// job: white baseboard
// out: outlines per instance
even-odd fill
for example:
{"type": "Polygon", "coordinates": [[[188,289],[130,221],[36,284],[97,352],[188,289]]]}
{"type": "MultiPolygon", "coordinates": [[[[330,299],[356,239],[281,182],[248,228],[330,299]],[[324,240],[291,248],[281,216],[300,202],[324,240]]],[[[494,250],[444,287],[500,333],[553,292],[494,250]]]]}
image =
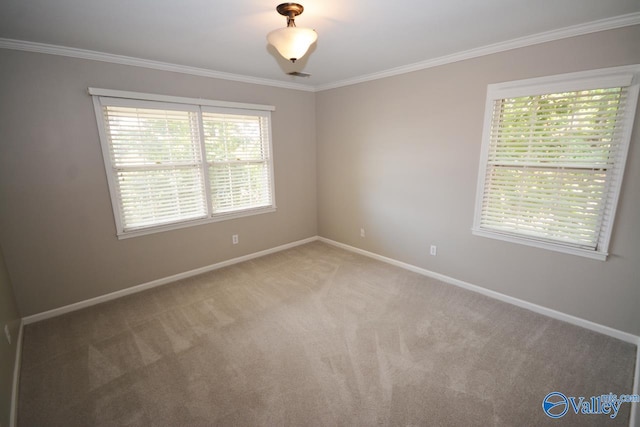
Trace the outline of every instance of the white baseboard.
{"type": "Polygon", "coordinates": [[[400,267],[471,291],[541,314],[579,326],[637,345],[640,343],[640,337],[635,335],[606,326],[526,301],[494,291],[435,272],[390,258],[361,249],[319,236],[319,240],[328,244],[353,252],[400,267]]]}
{"type": "MultiPolygon", "coordinates": [[[[419,267],[361,249],[319,236],[314,236],[309,238],[293,242],[185,272],[163,278],[65,306],[26,317],[21,320],[18,338],[13,383],[10,423],[10,427],[15,427],[17,414],[17,397],[22,346],[23,326],[104,302],[119,298],[200,274],[291,248],[318,240],[331,245],[381,261],[450,284],[565,322],[572,324],[637,345],[633,389],[632,394],[638,394],[640,385],[640,337],[635,335],[606,326],[513,297],[419,267]]],[[[640,427],[640,418],[638,404],[631,403],[630,427],[640,427]]]]}
{"type": "Polygon", "coordinates": [[[24,317],[21,322],[26,325],[94,305],[146,290],[183,279],[284,250],[318,240],[331,245],[418,273],[468,290],[560,320],[604,334],[636,345],[640,344],[640,337],[632,334],[571,315],[510,296],[419,267],[358,248],[326,238],[318,236],[308,238],[275,247],[217,263],[148,282],[100,296],[47,311],[24,317]]]}
{"type": "Polygon", "coordinates": [[[217,263],[159,279],[89,299],[47,311],[24,317],[22,322],[27,325],[74,311],[143,291],[160,286],[183,279],[215,270],[235,264],[291,248],[318,240],[317,236],[311,237],[250,254],[217,263]]]}
{"type": "MultiPolygon", "coordinates": [[[[551,309],[475,285],[438,273],[358,248],[323,237],[318,237],[319,241],[359,254],[429,277],[514,305],[556,319],[610,336],[632,344],[636,345],[636,353],[635,370],[632,394],[640,394],[640,337],[635,335],[587,320],[551,309]]],[[[640,427],[639,403],[630,403],[631,408],[629,427],[640,427]]]]}
{"type": "Polygon", "coordinates": [[[9,427],[16,427],[17,423],[17,407],[18,403],[19,381],[21,363],[21,359],[23,335],[23,330],[24,322],[21,318],[19,325],[18,335],[16,345],[16,351],[14,363],[14,369],[13,378],[11,399],[10,416],[9,427]]]}

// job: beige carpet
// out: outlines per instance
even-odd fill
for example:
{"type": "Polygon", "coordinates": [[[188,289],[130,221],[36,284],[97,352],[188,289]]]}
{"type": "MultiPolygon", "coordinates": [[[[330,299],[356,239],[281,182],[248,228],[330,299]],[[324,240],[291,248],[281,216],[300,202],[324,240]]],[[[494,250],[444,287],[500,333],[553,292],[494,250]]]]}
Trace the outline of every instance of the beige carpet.
{"type": "Polygon", "coordinates": [[[451,425],[456,426],[595,425],[620,426],[628,424],[630,404],[625,402],[614,420],[604,415],[575,415],[571,410],[558,422],[547,417],[542,410],[542,398],[553,390],[572,396],[631,393],[636,346],[529,312],[383,263],[316,242],[25,327],[19,406],[19,426],[281,426],[451,425]]]}

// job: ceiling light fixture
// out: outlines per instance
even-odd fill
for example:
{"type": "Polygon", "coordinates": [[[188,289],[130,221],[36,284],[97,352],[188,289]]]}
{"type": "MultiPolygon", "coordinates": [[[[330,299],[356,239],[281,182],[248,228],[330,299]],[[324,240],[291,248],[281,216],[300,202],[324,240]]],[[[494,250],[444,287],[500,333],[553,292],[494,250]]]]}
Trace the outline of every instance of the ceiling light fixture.
{"type": "Polygon", "coordinates": [[[305,55],[309,48],[317,39],[317,34],[314,29],[300,28],[296,27],[294,19],[303,12],[304,9],[302,5],[295,3],[284,3],[277,6],[276,10],[282,15],[287,17],[287,27],[278,29],[270,32],[267,36],[268,42],[275,47],[282,56],[293,63],[300,58],[305,55]]]}

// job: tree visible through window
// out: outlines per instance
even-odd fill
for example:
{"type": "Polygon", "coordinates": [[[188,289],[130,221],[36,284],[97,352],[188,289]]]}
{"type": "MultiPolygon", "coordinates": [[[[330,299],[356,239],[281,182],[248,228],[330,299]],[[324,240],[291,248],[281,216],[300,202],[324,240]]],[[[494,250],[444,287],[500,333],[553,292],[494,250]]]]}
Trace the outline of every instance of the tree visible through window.
{"type": "Polygon", "coordinates": [[[551,78],[547,88],[544,82],[494,85],[489,88],[481,168],[474,230],[476,234],[522,242],[578,254],[597,254],[598,259],[606,255],[629,139],[638,87],[631,88],[632,75],[615,73],[616,80],[609,74],[605,77],[580,81],[567,76],[562,80],[551,78]]]}

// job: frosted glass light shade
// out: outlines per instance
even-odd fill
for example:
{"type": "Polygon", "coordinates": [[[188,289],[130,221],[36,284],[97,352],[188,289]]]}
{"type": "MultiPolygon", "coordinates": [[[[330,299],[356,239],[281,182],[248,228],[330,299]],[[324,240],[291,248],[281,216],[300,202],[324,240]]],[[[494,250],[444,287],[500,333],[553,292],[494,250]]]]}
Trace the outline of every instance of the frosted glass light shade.
{"type": "Polygon", "coordinates": [[[270,44],[274,46],[283,57],[293,62],[305,55],[311,45],[316,41],[318,36],[315,30],[305,28],[293,27],[286,27],[272,31],[267,35],[267,39],[270,44]]]}

